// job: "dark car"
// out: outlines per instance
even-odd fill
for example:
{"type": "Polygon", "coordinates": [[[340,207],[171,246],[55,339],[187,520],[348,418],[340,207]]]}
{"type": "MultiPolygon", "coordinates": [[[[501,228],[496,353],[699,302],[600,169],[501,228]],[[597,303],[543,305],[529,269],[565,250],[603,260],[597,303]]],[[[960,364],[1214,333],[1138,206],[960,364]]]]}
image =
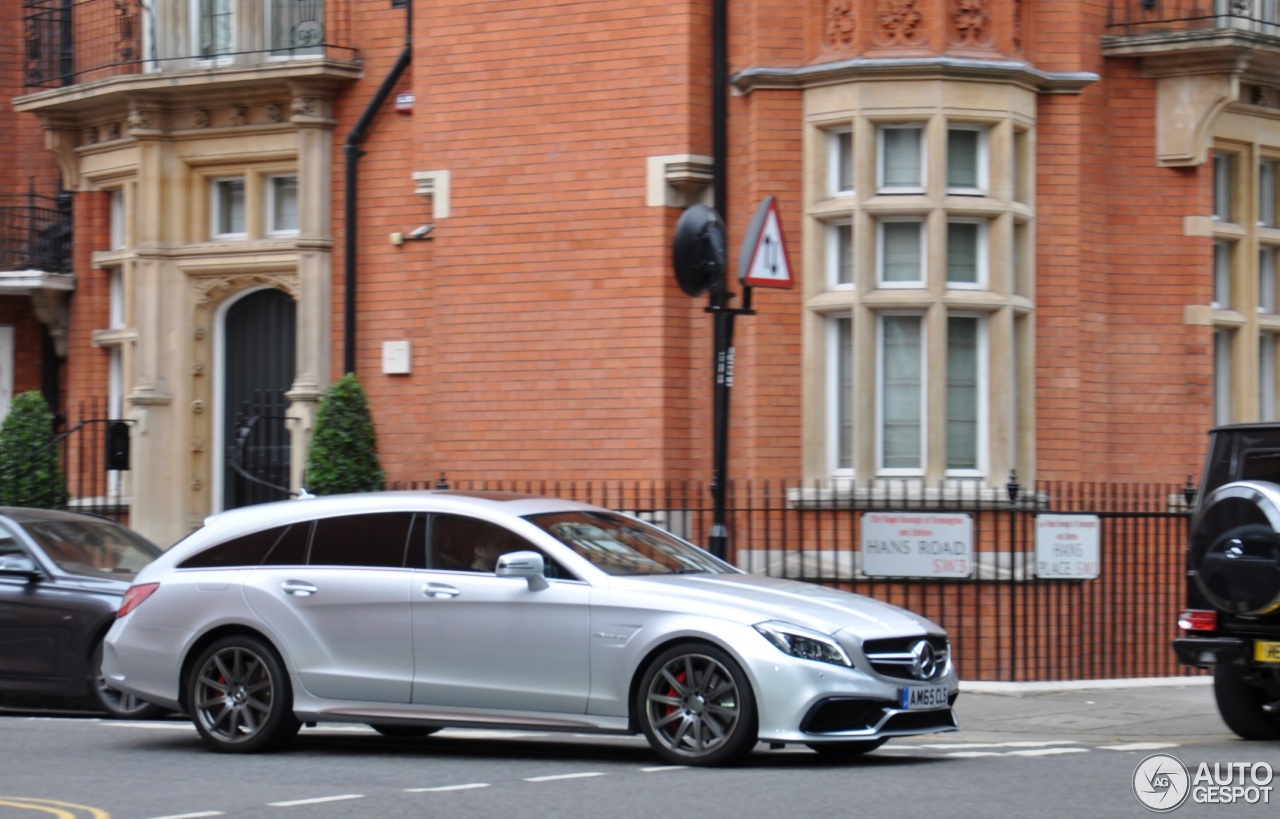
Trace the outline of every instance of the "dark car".
{"type": "Polygon", "coordinates": [[[1226,725],[1244,739],[1280,740],[1280,423],[1231,425],[1212,430],[1198,501],[1194,509],[1186,557],[1186,609],[1177,622],[1184,635],[1173,642],[1180,662],[1214,671],[1215,700],[1226,725]]]}
{"type": "Polygon", "coordinates": [[[162,708],[106,686],[100,673],[102,640],[114,620],[123,595],[136,573],[162,551],[130,529],[105,519],[81,514],[39,509],[0,507],[0,695],[66,699],[89,705],[118,718],[152,718],[166,713],[162,708]]]}

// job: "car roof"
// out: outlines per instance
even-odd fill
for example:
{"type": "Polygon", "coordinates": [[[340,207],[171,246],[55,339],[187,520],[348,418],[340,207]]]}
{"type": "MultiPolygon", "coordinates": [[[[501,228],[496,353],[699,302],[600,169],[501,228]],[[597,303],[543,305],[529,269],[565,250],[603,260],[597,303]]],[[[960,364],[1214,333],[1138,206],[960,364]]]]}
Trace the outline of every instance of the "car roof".
{"type": "Polygon", "coordinates": [[[476,490],[388,490],[373,492],[309,497],[242,507],[211,515],[205,521],[204,530],[230,533],[324,517],[353,514],[394,511],[431,511],[473,514],[483,517],[520,517],[542,513],[581,510],[604,511],[602,507],[563,499],[512,492],[476,490]]]}

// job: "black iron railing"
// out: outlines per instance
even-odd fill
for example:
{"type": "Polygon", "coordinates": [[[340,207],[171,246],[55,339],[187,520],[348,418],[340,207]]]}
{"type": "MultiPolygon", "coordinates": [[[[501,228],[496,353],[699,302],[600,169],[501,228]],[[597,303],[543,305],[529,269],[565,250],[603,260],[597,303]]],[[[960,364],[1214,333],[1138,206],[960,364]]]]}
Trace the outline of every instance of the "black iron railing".
{"type": "MultiPolygon", "coordinates": [[[[1079,680],[1192,675],[1196,673],[1178,664],[1170,647],[1184,598],[1184,553],[1188,515],[1186,487],[1052,482],[1023,487],[884,485],[736,481],[728,489],[729,561],[749,572],[809,581],[865,594],[905,607],[944,625],[951,634],[959,670],[963,679],[997,681],[1079,680]],[[963,516],[972,526],[970,576],[961,578],[869,577],[863,567],[863,531],[872,514],[888,511],[921,516],[963,516]],[[1046,516],[1074,516],[1096,526],[1099,557],[1095,578],[1051,579],[1037,563],[1037,523],[1046,516]]],[[[705,547],[713,519],[709,487],[702,482],[462,481],[440,479],[394,484],[393,488],[493,489],[572,498],[633,513],[705,547]]]]}
{"type": "Polygon", "coordinates": [[[1107,34],[1127,36],[1150,34],[1186,33],[1222,30],[1276,37],[1280,36],[1280,13],[1277,0],[1111,0],[1108,11],[1107,34]]]}
{"type": "Polygon", "coordinates": [[[26,194],[0,194],[0,271],[14,271],[31,270],[53,273],[72,273],[72,236],[71,203],[69,195],[53,198],[37,195],[33,191],[26,194]]]}
{"type": "Polygon", "coordinates": [[[33,89],[62,87],[115,76],[251,66],[293,59],[329,59],[351,63],[356,51],[350,46],[351,4],[310,0],[265,0],[247,5],[229,0],[202,0],[198,3],[158,2],[151,0],[23,0],[23,33],[25,45],[24,86],[33,89]]]}

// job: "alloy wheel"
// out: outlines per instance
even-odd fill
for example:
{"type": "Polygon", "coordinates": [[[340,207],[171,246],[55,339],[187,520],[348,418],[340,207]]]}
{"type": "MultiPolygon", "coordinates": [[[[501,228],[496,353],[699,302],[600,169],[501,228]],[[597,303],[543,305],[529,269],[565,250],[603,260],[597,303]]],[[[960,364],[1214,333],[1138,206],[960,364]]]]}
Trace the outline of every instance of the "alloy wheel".
{"type": "Polygon", "coordinates": [[[754,742],[753,710],[743,674],[728,657],[714,656],[722,653],[708,648],[704,650],[669,652],[658,659],[646,676],[643,688],[643,727],[654,749],[669,759],[694,764],[713,764],[731,761],[745,753],[754,742]]]}

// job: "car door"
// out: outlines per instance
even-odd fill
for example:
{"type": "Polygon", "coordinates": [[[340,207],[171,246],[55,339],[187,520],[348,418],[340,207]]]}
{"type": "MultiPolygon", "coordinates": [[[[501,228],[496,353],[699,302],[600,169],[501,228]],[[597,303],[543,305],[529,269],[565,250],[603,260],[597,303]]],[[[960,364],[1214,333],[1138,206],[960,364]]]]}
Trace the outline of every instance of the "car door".
{"type": "Polygon", "coordinates": [[[268,564],[251,571],[244,587],[248,604],[278,638],[295,665],[302,686],[312,695],[323,699],[397,703],[410,702],[413,673],[410,594],[411,571],[403,564],[413,513],[393,512],[316,519],[305,561],[300,558],[311,523],[293,526],[281,539],[295,541],[282,550],[279,544],[267,557],[268,564]]]}
{"type": "Polygon", "coordinates": [[[414,704],[570,714],[585,713],[590,690],[589,655],[590,588],[551,563],[547,588],[533,592],[525,579],[498,577],[479,558],[491,546],[490,552],[540,551],[522,537],[496,524],[460,515],[433,515],[424,569],[415,573],[413,582],[414,704]]]}

